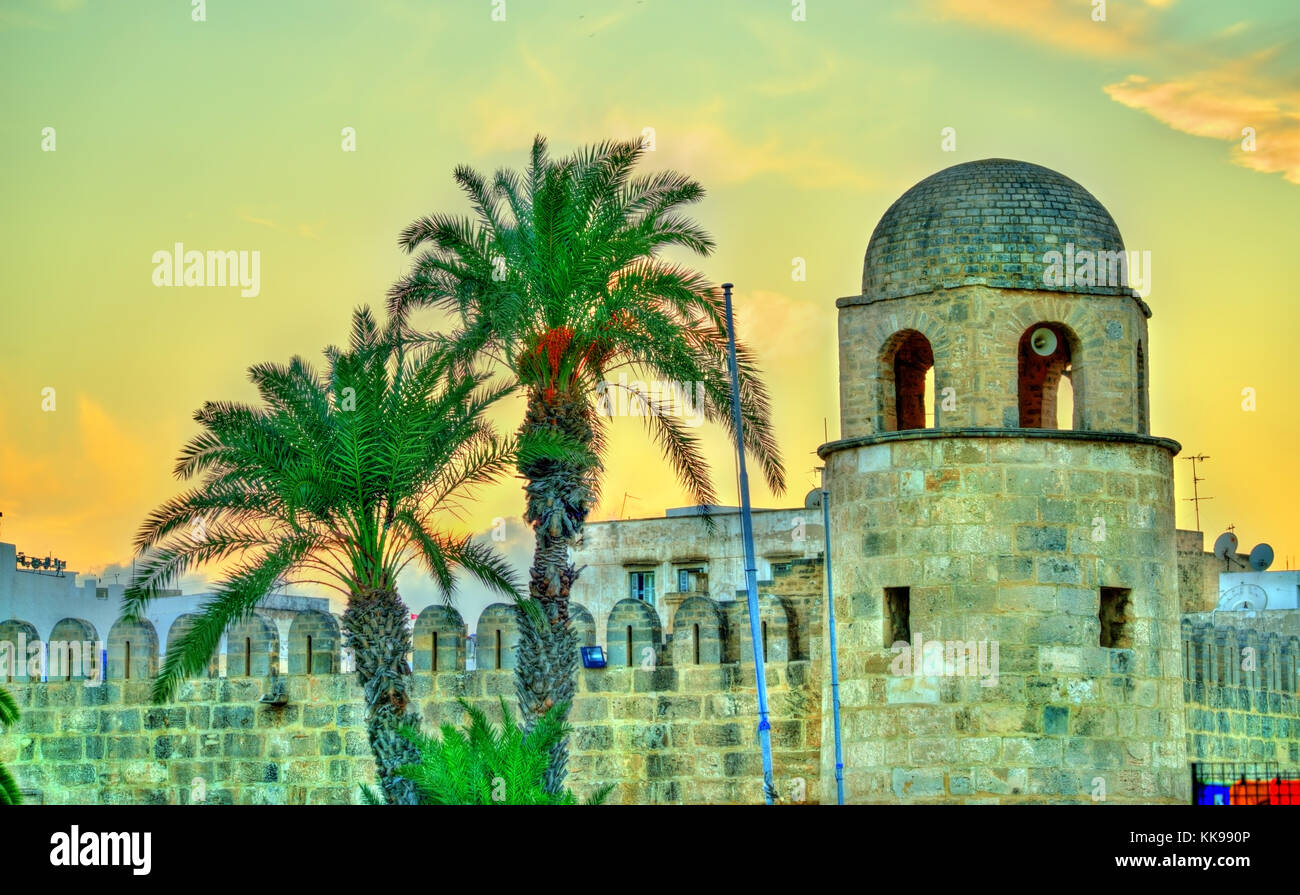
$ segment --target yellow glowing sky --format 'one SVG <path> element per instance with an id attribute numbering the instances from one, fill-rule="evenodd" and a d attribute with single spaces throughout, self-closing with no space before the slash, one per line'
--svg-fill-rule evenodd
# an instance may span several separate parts
<path id="1" fill-rule="evenodd" d="M 713 279 L 736 281 L 741 335 L 755 346 L 768 374 L 792 492 L 776 500 L 755 480 L 756 505 L 795 505 L 814 482 L 815 446 L 838 432 L 834 298 L 858 292 L 864 248 L 881 213 L 910 185 L 944 166 L 985 157 L 1015 157 L 1055 168 L 1083 184 L 1111 210 L 1130 248 L 1152 252 L 1151 429 L 1207 456 L 1201 523 L 1209 538 L 1233 522 L 1245 548 L 1268 539 L 1284 562 L 1300 553 L 1295 447 L 1300 442 L 1296 236 L 1300 233 L 1300 18 L 1292 3 L 1109 2 L 1106 22 L 1092 22 L 1089 2 L 942 0 L 905 4 L 807 0 L 806 21 L 793 21 L 787 0 L 708 2 L 507 0 L 505 21 L 492 21 L 494 2 L 209 2 L 201 23 L 185 3 L 7 2 L 0 14 L 0 153 L 5 179 L 0 268 L 0 538 L 30 552 L 54 552 L 82 572 L 129 560 L 131 535 L 145 514 L 177 488 L 169 469 L 204 399 L 253 399 L 245 368 L 342 340 L 352 306 L 376 303 L 406 264 L 395 235 L 418 214 L 466 209 L 449 176 L 455 164 L 522 166 L 533 133 L 548 134 L 557 150 L 655 129 L 650 165 L 689 171 L 710 191 L 696 212 L 718 241 L 718 252 L 698 265 Z M 635 420 L 617 425 L 598 519 L 655 514 L 685 498 Z M 261 251 L 261 295 L 247 299 L 232 288 L 154 288 L 151 255 L 179 241 L 192 248 Z M 487 491 L 463 527 L 478 532 L 522 509 L 517 481 Z M 733 465 L 722 437 L 708 437 L 721 500 L 735 502 Z M 1180 527 L 1192 528 L 1189 463 L 1176 461 Z M 957 152 L 940 151 L 942 128 L 956 128 Z M 356 128 L 357 152 L 341 151 L 342 128 Z M 792 258 L 806 259 L 807 281 L 792 281 Z M 1241 150 L 1242 127 L 1256 129 L 1255 152 Z M 44 127 L 55 128 L 56 152 L 41 151 Z M 1256 389 L 1257 410 L 1241 410 L 1244 387 Z M 41 410 L 45 388 L 55 388 L 55 411 Z"/>

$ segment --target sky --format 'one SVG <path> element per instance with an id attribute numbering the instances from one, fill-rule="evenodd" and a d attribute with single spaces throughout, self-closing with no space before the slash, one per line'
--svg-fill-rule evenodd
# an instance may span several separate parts
<path id="1" fill-rule="evenodd" d="M 713 280 L 735 282 L 739 334 L 756 350 L 768 380 L 791 489 L 778 497 L 752 477 L 755 506 L 797 506 L 817 481 L 815 447 L 839 433 L 834 299 L 860 292 L 862 256 L 881 213 L 911 185 L 945 166 L 988 157 L 1018 158 L 1061 171 L 1095 194 L 1117 221 L 1129 250 L 1151 251 L 1151 430 L 1203 455 L 1201 524 L 1208 541 L 1232 523 L 1244 547 L 1272 542 L 1281 568 L 1300 559 L 1300 484 L 1295 475 L 1300 385 L 1295 348 L 1300 215 L 1300 9 L 1292 2 L 1109 1 L 1102 22 L 1092 0 L 926 0 L 905 4 L 788 0 L 345 2 L 8 0 L 0 11 L 0 157 L 5 179 L 0 231 L 0 538 L 92 574 L 129 566 L 132 536 L 147 512 L 180 488 L 170 470 L 204 400 L 253 400 L 248 365 L 300 355 L 319 362 L 322 347 L 344 340 L 352 307 L 383 304 L 385 289 L 409 267 L 396 236 L 416 216 L 468 210 L 450 175 L 456 165 L 523 167 L 534 133 L 546 134 L 557 153 L 608 138 L 653 140 L 644 167 L 686 171 L 708 190 L 693 212 L 718 242 L 712 257 L 689 260 Z M 615 425 L 597 520 L 658 514 L 688 501 L 636 419 Z M 155 286 L 153 254 L 178 244 L 197 249 L 259 252 L 259 290 Z M 509 556 L 528 560 L 519 481 L 510 478 L 482 494 L 455 530 L 482 533 L 504 518 Z M 721 432 L 703 430 L 721 501 L 735 503 L 735 466 Z M 1179 528 L 1194 528 L 1190 463 L 1175 460 Z M 427 581 L 403 583 L 410 604 L 428 603 Z M 497 411 L 503 429 L 518 423 L 518 405 Z M 955 151 L 943 150 L 943 129 L 955 129 Z"/>

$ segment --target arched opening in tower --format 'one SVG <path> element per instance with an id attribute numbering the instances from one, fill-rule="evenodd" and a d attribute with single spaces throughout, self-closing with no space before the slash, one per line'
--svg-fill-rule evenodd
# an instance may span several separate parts
<path id="1" fill-rule="evenodd" d="M 930 342 L 921 334 L 913 329 L 894 334 L 888 342 L 882 360 L 881 378 L 886 386 L 883 404 L 884 428 L 888 431 L 926 428 L 933 425 L 933 417 L 927 413 L 927 408 L 933 408 L 934 381 L 933 377 L 934 357 Z M 892 379 L 892 395 L 888 386 Z"/>
<path id="2" fill-rule="evenodd" d="M 1039 323 L 1028 328 L 1021 337 L 1019 345 L 1018 382 L 1019 426 L 1023 428 L 1066 429 L 1075 428 L 1077 396 L 1075 392 L 1074 369 L 1071 344 L 1074 340 L 1072 334 L 1060 324 Z"/>

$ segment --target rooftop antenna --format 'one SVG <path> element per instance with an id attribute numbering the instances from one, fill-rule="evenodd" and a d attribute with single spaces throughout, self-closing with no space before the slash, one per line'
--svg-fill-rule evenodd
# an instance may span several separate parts
<path id="1" fill-rule="evenodd" d="M 1198 478 L 1196 464 L 1199 461 L 1203 462 L 1211 458 L 1209 456 L 1201 454 L 1183 458 L 1192 463 L 1193 479 L 1194 497 L 1184 499 L 1194 503 L 1196 523 L 1196 530 L 1200 531 L 1199 512 L 1199 501 L 1213 499 L 1213 497 L 1207 497 L 1203 498 L 1199 497 L 1198 487 L 1198 483 L 1206 479 L 1199 477 Z"/>
<path id="2" fill-rule="evenodd" d="M 625 492 L 623 497 L 623 501 L 621 506 L 619 519 L 625 518 L 625 513 L 626 503 L 629 497 L 634 500 L 640 500 L 640 498 Z"/>

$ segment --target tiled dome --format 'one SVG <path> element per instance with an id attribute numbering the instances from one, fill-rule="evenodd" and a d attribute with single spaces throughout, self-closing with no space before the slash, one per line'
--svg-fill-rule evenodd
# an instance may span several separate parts
<path id="1" fill-rule="evenodd" d="M 868 298 L 894 298 L 971 284 L 999 287 L 1101 294 L 1131 294 L 1126 286 L 1050 285 L 1044 282 L 1044 254 L 1056 250 L 1064 255 L 1070 242 L 1076 252 L 1124 252 L 1122 237 L 1111 215 L 1086 189 L 1064 175 L 1037 165 L 1008 159 L 987 159 L 952 166 L 914 185 L 886 211 L 874 231 L 865 256 L 862 293 Z"/>

